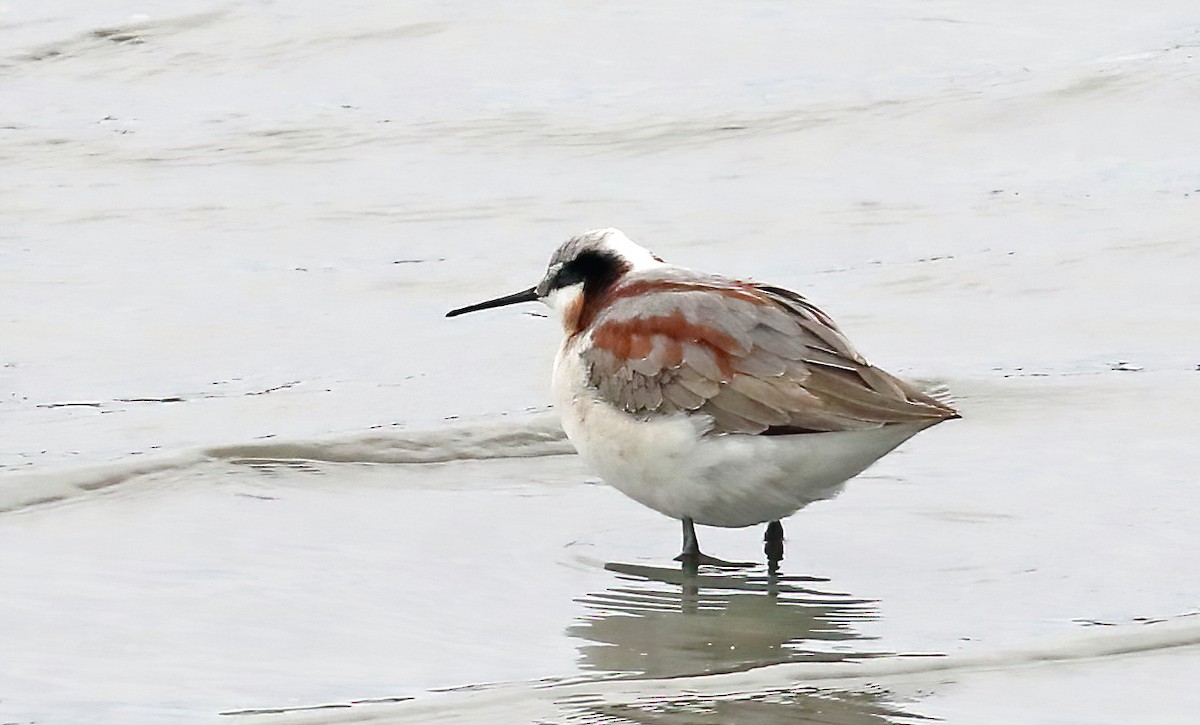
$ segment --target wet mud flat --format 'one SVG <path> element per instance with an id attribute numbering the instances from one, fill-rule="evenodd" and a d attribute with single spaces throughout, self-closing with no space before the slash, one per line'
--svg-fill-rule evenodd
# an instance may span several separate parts
<path id="1" fill-rule="evenodd" d="M 1187 421 L 1200 399 L 1188 373 L 1103 371 L 1088 374 L 953 381 L 965 418 L 915 439 L 858 478 L 836 500 L 817 503 L 787 520 L 788 557 L 775 577 L 764 569 L 683 571 L 673 562 L 678 524 L 639 507 L 591 477 L 573 454 L 502 458 L 514 439 L 543 436 L 544 418 L 514 421 L 492 457 L 430 463 L 328 462 L 329 441 L 260 447 L 131 477 L 109 487 L 1 513 L 0 551 L 22 553 L 0 557 L 0 624 L 7 651 L 0 672 L 7 721 L 39 721 L 47 715 L 94 721 L 357 722 L 693 722 L 829 720 L 862 723 L 1046 721 L 1057 716 L 1091 722 L 1179 722 L 1199 704 L 1188 683 L 1200 670 L 1200 618 L 1192 578 L 1200 521 L 1192 473 L 1200 464 Z M 760 531 L 702 529 L 707 547 L 731 558 L 761 559 Z M 477 455 L 496 428 L 471 443 Z"/>

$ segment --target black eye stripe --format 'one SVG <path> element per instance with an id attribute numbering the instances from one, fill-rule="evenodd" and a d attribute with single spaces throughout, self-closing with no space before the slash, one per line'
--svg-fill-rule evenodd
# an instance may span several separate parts
<path id="1" fill-rule="evenodd" d="M 568 264 L 558 271 L 554 279 L 553 288 L 561 288 L 573 285 L 581 282 L 585 282 L 585 278 L 580 270 Z"/>
<path id="2" fill-rule="evenodd" d="M 614 255 L 590 251 L 585 251 L 569 261 L 558 271 L 551 286 L 554 289 L 570 286 L 581 282 L 588 286 L 606 283 L 618 276 L 622 264 L 621 260 Z"/>

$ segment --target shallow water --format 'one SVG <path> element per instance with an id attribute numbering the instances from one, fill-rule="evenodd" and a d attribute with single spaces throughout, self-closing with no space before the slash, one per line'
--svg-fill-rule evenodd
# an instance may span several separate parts
<path id="1" fill-rule="evenodd" d="M 1200 706 L 1200 591 L 1196 586 L 1200 291 L 1197 60 L 1200 32 L 1186 3 L 1056 5 L 1039 11 L 972 4 L 522 6 L 223 3 L 193 0 L 164 13 L 138 2 L 0 6 L 0 627 L 0 722 L 560 722 L 641 723 L 1182 722 Z M 687 576 L 673 562 L 679 526 L 603 487 L 572 454 L 545 408 L 555 325 L 531 307 L 443 320 L 445 309 L 529 286 L 558 241 L 591 227 L 617 225 L 670 261 L 795 287 L 827 308 L 873 360 L 892 371 L 949 386 L 965 417 L 922 434 L 851 483 L 844 494 L 787 520 L 788 557 L 777 577 L 761 568 Z M 700 530 L 706 550 L 732 560 L 761 558 L 761 530 Z"/>

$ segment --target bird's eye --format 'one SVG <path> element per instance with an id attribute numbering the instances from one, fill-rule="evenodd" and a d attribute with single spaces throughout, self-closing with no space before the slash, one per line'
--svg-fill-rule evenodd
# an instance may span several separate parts
<path id="1" fill-rule="evenodd" d="M 561 268 L 555 277 L 552 287 L 556 289 L 563 288 L 576 284 L 581 283 L 585 281 L 585 276 L 579 266 L 572 262 Z"/>
<path id="2" fill-rule="evenodd" d="M 550 286 L 551 289 L 557 289 L 585 283 L 591 291 L 597 291 L 614 282 L 622 272 L 620 260 L 610 254 L 602 254 L 592 251 L 586 251 L 581 253 L 562 265 L 553 276 Z"/>

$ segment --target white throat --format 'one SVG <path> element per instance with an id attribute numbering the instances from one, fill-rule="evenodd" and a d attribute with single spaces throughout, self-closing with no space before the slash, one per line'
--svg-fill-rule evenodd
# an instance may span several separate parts
<path id="1" fill-rule="evenodd" d="M 580 283 L 556 289 L 548 294 L 540 300 L 553 310 L 565 329 L 573 325 L 582 305 L 582 299 L 584 292 L 584 283 Z"/>
<path id="2" fill-rule="evenodd" d="M 568 287 L 560 287 L 540 299 L 562 318 L 564 312 L 575 306 L 583 295 L 583 281 Z"/>

